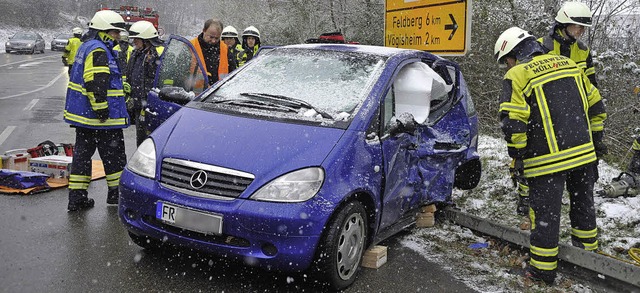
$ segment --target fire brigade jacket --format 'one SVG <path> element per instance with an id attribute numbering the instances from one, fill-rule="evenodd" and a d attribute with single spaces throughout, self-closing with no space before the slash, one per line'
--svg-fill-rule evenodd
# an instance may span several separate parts
<path id="1" fill-rule="evenodd" d="M 243 66 L 246 62 L 250 61 L 257 53 L 259 49 L 260 45 L 257 44 L 253 46 L 253 48 L 246 46 L 242 47 L 243 51 L 241 51 L 238 55 L 238 64 L 239 66 Z"/>
<path id="2" fill-rule="evenodd" d="M 598 87 L 595 73 L 595 69 L 593 65 L 593 60 L 588 46 L 580 41 L 572 38 L 564 34 L 562 30 L 554 27 L 548 35 L 538 40 L 549 54 L 560 55 L 567 57 L 574 61 L 585 73 L 594 86 Z"/>
<path id="3" fill-rule="evenodd" d="M 92 39 L 82 44 L 77 53 L 77 61 L 72 67 L 67 93 L 64 115 L 64 120 L 74 126 L 95 129 L 115 129 L 128 127 L 129 121 L 123 89 L 122 76 L 115 55 L 110 46 L 97 39 Z M 101 51 L 106 53 L 108 62 L 106 66 L 94 65 L 94 54 Z M 109 87 L 91 86 L 87 87 L 88 83 L 94 85 L 98 83 L 98 78 L 103 78 L 108 74 L 108 81 L 103 81 Z M 102 123 L 98 117 L 96 111 L 103 111 L 108 109 L 108 118 Z"/>
<path id="4" fill-rule="evenodd" d="M 82 43 L 80 39 L 80 38 L 74 36 L 68 40 L 68 44 L 65 47 L 65 51 L 63 54 L 63 58 L 64 56 L 67 61 L 67 65 L 73 65 L 76 54 L 78 49 Z"/>
<path id="5" fill-rule="evenodd" d="M 570 170 L 597 160 L 592 134 L 603 130 L 603 122 L 606 118 L 605 109 L 598 90 L 594 87 L 581 69 L 570 59 L 563 56 L 545 54 L 534 57 L 527 62 L 519 63 L 508 71 L 504 77 L 502 94 L 500 100 L 500 117 L 502 130 L 505 136 L 510 157 L 524 160 L 524 176 L 528 178 Z"/>

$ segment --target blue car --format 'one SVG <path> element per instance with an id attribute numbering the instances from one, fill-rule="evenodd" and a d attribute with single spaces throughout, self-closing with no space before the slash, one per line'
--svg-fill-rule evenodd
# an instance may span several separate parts
<path id="1" fill-rule="evenodd" d="M 201 62 L 189 51 L 193 49 L 184 39 L 173 38 L 165 51 L 157 82 L 159 88 L 150 97 L 147 112 L 168 117 L 138 148 L 129 161 L 120 180 L 119 216 L 133 242 L 146 249 L 160 249 L 178 246 L 240 260 L 247 264 L 283 272 L 310 272 L 334 290 L 344 289 L 355 281 L 365 249 L 414 224 L 421 207 L 428 204 L 449 205 L 453 188 L 470 189 L 477 185 L 481 171 L 477 149 L 478 117 L 460 69 L 455 63 L 423 51 L 348 44 L 306 44 L 272 48 L 207 89 L 197 84 L 206 77 L 192 73 L 202 69 Z"/>

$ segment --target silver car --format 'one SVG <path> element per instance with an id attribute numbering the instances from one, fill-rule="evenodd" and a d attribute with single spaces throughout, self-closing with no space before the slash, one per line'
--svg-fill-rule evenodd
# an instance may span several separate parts
<path id="1" fill-rule="evenodd" d="M 61 33 L 57 35 L 56 35 L 52 41 L 51 42 L 51 51 L 64 51 L 65 47 L 68 43 L 68 40 L 72 37 L 74 37 L 70 34 L 65 33 Z"/>
<path id="2" fill-rule="evenodd" d="M 33 54 L 37 52 L 44 53 L 45 49 L 45 42 L 41 35 L 37 33 L 31 32 L 19 32 L 15 34 L 6 42 L 5 47 L 6 53 L 15 52 L 27 52 Z"/>

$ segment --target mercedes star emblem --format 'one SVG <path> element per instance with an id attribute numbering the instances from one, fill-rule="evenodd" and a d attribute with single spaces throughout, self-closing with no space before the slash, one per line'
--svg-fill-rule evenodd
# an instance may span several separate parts
<path id="1" fill-rule="evenodd" d="M 198 170 L 191 176 L 190 181 L 190 185 L 195 189 L 199 189 L 205 186 L 206 183 L 208 179 L 206 171 L 200 170 Z"/>

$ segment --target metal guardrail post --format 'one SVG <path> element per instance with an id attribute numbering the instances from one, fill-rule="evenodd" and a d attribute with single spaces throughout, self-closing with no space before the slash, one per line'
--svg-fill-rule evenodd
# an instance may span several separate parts
<path id="1" fill-rule="evenodd" d="M 558 257 L 562 260 L 624 282 L 631 285 L 640 287 L 640 266 L 636 265 L 597 253 L 586 251 L 570 245 L 560 243 Z M 446 218 L 451 221 L 457 224 L 488 235 L 499 238 L 517 245 L 529 248 L 529 232 L 495 223 L 483 218 L 465 213 L 449 207 L 443 210 Z"/>

